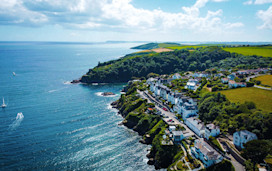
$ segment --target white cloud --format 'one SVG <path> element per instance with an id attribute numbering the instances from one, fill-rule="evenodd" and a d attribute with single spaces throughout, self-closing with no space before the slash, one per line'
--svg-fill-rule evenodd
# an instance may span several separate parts
<path id="1" fill-rule="evenodd" d="M 260 5 L 268 3 L 272 3 L 272 0 L 254 0 L 256 1 L 252 0 L 247 0 L 249 1 L 246 1 L 242 4 L 246 5 L 250 5 L 253 4 Z"/>
<path id="2" fill-rule="evenodd" d="M 245 5 L 249 5 L 253 4 L 253 0 L 249 0 L 243 3 Z"/>
<path id="3" fill-rule="evenodd" d="M 266 11 L 262 10 L 258 11 L 257 13 L 257 17 L 258 17 L 264 22 L 263 25 L 262 25 L 257 28 L 262 29 L 272 29 L 272 4 Z"/>
<path id="4" fill-rule="evenodd" d="M 272 0 L 255 0 L 255 3 L 253 4 L 259 4 L 272 3 Z"/>
<path id="5" fill-rule="evenodd" d="M 240 22 L 236 22 L 238 23 L 229 23 L 225 24 L 225 27 L 229 29 L 235 28 L 239 28 L 244 26 L 244 24 Z"/>
<path id="6" fill-rule="evenodd" d="M 222 2 L 227 0 L 197 0 L 193 6 L 187 7 L 181 7 L 181 12 L 173 13 L 162 11 L 161 9 L 149 10 L 134 7 L 131 2 L 133 0 L 49 0 L 1 0 L 5 2 L 0 4 L 0 24 L 18 24 L 31 26 L 34 25 L 53 25 L 55 24 L 70 28 L 87 29 L 100 31 L 104 30 L 128 32 L 146 31 L 155 31 L 166 32 L 170 30 L 180 30 L 184 29 L 191 30 L 196 32 L 200 31 L 205 32 L 220 32 L 226 29 L 231 29 L 244 26 L 242 23 L 224 23 L 222 20 L 223 16 L 223 12 L 220 8 L 216 11 L 209 11 L 204 15 L 200 15 L 200 10 L 209 2 Z"/>

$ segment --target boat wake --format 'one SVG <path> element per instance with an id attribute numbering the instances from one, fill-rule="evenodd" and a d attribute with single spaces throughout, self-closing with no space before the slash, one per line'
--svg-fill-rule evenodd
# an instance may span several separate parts
<path id="1" fill-rule="evenodd" d="M 68 85 L 72 84 L 71 81 L 67 81 L 63 82 L 63 84 Z"/>
<path id="2" fill-rule="evenodd" d="M 17 114 L 16 119 L 10 126 L 9 124 L 9 129 L 11 130 L 15 130 L 18 126 L 19 127 L 24 118 L 23 112 L 22 114 L 21 112 Z"/>
<path id="3" fill-rule="evenodd" d="M 48 93 L 51 93 L 62 90 L 68 87 L 62 87 L 64 88 L 57 89 L 49 90 Z"/>

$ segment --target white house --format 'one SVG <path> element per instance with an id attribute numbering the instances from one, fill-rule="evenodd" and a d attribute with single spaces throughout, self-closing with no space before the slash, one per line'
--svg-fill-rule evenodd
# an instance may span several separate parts
<path id="1" fill-rule="evenodd" d="M 233 134 L 233 141 L 234 145 L 240 149 L 244 148 L 244 144 L 248 142 L 249 141 L 257 139 L 257 138 L 256 134 L 253 133 L 246 130 L 241 130 L 243 131 L 238 131 Z"/>
<path id="2" fill-rule="evenodd" d="M 220 134 L 220 130 L 219 126 L 217 126 L 213 124 L 207 124 L 205 128 L 205 138 L 208 139 L 209 139 L 210 136 L 215 137 L 219 135 Z"/>
<path id="3" fill-rule="evenodd" d="M 197 112 L 198 112 L 197 106 L 191 103 L 186 102 L 181 106 L 180 110 L 182 114 L 182 117 L 185 121 L 187 117 L 188 118 L 193 116 L 197 116 Z"/>
<path id="4" fill-rule="evenodd" d="M 154 83 L 157 79 L 150 77 L 152 78 L 147 79 L 146 83 L 150 85 Z"/>
<path id="5" fill-rule="evenodd" d="M 232 88 L 242 87 L 246 87 L 246 83 L 238 82 L 236 82 L 232 80 L 230 80 L 228 84 L 229 87 Z"/>
<path id="6" fill-rule="evenodd" d="M 176 73 L 171 77 L 174 79 L 180 79 L 181 77 L 182 76 L 178 73 Z"/>
<path id="7" fill-rule="evenodd" d="M 205 133 L 205 126 L 198 118 L 194 117 L 189 117 L 191 118 L 187 118 L 185 121 L 185 124 L 192 130 L 200 137 L 203 137 Z"/>
<path id="8" fill-rule="evenodd" d="M 227 78 L 222 78 L 221 81 L 223 83 L 228 83 L 229 79 Z"/>
<path id="9" fill-rule="evenodd" d="M 169 131 L 172 132 L 176 130 L 176 127 L 174 126 L 169 126 Z"/>
<path id="10" fill-rule="evenodd" d="M 230 80 L 234 80 L 236 76 L 233 74 L 231 74 L 226 77 Z"/>
<path id="11" fill-rule="evenodd" d="M 179 142 L 184 138 L 183 133 L 182 131 L 173 131 L 173 138 L 174 142 Z"/>
<path id="12" fill-rule="evenodd" d="M 196 139 L 194 142 L 194 147 L 191 147 L 191 152 L 196 158 L 201 160 L 206 168 L 213 165 L 214 164 L 216 164 L 222 161 L 224 157 L 215 150 L 208 144 L 205 142 L 203 138 L 199 138 L 201 139 Z"/>
<path id="13" fill-rule="evenodd" d="M 192 90 L 196 90 L 198 88 L 197 85 L 199 81 L 196 79 L 189 79 L 189 80 L 186 84 L 185 88 Z"/>

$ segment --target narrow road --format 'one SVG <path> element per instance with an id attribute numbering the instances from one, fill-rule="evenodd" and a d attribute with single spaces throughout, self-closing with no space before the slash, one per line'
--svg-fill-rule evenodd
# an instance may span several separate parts
<path id="1" fill-rule="evenodd" d="M 155 103 L 156 107 L 156 109 L 162 112 L 162 113 L 167 117 L 162 119 L 165 121 L 170 125 L 179 125 L 185 128 L 185 131 L 182 131 L 187 133 L 185 134 L 194 135 L 198 138 L 199 138 L 198 135 L 197 135 L 182 122 L 181 122 L 177 119 L 176 118 L 175 114 L 171 112 L 163 110 L 162 108 L 165 107 L 162 103 L 158 101 L 153 97 L 147 93 L 145 93 L 141 91 L 137 90 L 138 93 L 144 98 L 148 100 L 148 102 Z M 168 120 L 173 120 L 173 122 L 168 122 Z"/>
<path id="2" fill-rule="evenodd" d="M 256 85 L 253 86 L 256 88 L 257 88 L 265 90 L 270 90 L 271 92 L 272 88 L 264 87 Z"/>

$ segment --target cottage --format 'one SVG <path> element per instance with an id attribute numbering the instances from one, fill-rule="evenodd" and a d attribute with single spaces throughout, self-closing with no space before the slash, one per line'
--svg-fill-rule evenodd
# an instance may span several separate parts
<path id="1" fill-rule="evenodd" d="M 189 80 L 186 85 L 185 88 L 192 90 L 196 90 L 198 88 L 197 85 L 199 81 L 198 79 L 189 79 Z"/>
<path id="2" fill-rule="evenodd" d="M 205 138 L 208 139 L 209 139 L 210 136 L 215 137 L 219 135 L 220 134 L 220 130 L 219 126 L 217 126 L 213 124 L 207 124 L 205 128 Z"/>
<path id="3" fill-rule="evenodd" d="M 174 142 L 179 142 L 184 138 L 183 133 L 182 131 L 173 131 L 173 138 Z"/>
<path id="4" fill-rule="evenodd" d="M 187 118 L 185 121 L 185 124 L 192 130 L 200 137 L 203 137 L 205 133 L 205 126 L 198 118 L 194 117 L 189 117 L 191 118 Z"/>
<path id="5" fill-rule="evenodd" d="M 230 88 L 244 87 L 246 87 L 246 83 L 238 82 L 232 81 L 234 80 L 229 80 L 229 83 L 228 84 Z"/>
<path id="6" fill-rule="evenodd" d="M 158 79 L 154 78 L 150 77 L 152 78 L 147 79 L 146 83 L 149 85 L 153 84 L 153 83 Z"/>
<path id="7" fill-rule="evenodd" d="M 171 77 L 174 79 L 180 79 L 181 77 L 182 76 L 178 73 L 176 73 Z"/>
<path id="8" fill-rule="evenodd" d="M 240 149 L 244 148 L 244 144 L 248 142 L 249 141 L 256 139 L 257 139 L 257 138 L 256 134 L 253 133 L 246 130 L 241 130 L 243 131 L 238 131 L 233 134 L 233 142 L 235 146 L 239 149 Z"/>
<path id="9" fill-rule="evenodd" d="M 231 74 L 226 77 L 230 80 L 234 80 L 236 76 L 233 74 Z"/>
<path id="10" fill-rule="evenodd" d="M 245 75 L 243 74 L 248 74 L 250 73 L 246 70 L 241 70 L 237 71 L 239 73 L 237 74 Z"/>
<path id="11" fill-rule="evenodd" d="M 203 138 L 199 139 L 196 139 L 194 143 L 195 144 L 194 147 L 191 147 L 191 151 L 192 153 L 196 158 L 201 160 L 206 168 L 213 165 L 214 164 L 216 164 L 222 161 L 223 160 L 223 156 L 221 155 L 208 144 L 205 142 Z"/>
<path id="12" fill-rule="evenodd" d="M 224 84 L 229 82 L 229 79 L 227 78 L 222 78 L 221 80 L 222 84 L 223 82 Z"/>

